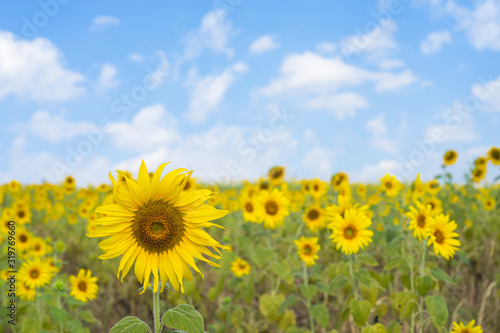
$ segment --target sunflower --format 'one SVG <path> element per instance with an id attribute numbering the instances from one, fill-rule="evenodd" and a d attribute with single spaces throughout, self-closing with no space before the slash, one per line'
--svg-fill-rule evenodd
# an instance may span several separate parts
<path id="1" fill-rule="evenodd" d="M 334 190 L 339 190 L 342 184 L 349 181 L 349 178 L 347 174 L 343 172 L 338 172 L 338 173 L 332 176 L 331 183 Z"/>
<path id="2" fill-rule="evenodd" d="M 30 247 L 30 243 L 33 238 L 33 235 L 25 229 L 19 229 L 18 228 L 16 237 L 17 243 L 16 241 L 17 250 L 21 252 L 28 249 Z"/>
<path id="3" fill-rule="evenodd" d="M 203 203 L 213 195 L 209 190 L 182 191 L 192 171 L 185 173 L 186 169 L 177 169 L 160 178 L 167 162 L 158 167 L 150 181 L 146 164 L 142 161 L 137 182 L 126 176 L 122 171 L 118 171 L 119 175 L 125 177 L 125 182 L 116 182 L 110 172 L 109 176 L 114 188 L 114 200 L 118 203 L 98 207 L 95 212 L 106 215 L 95 222 L 100 225 L 89 237 L 109 237 L 98 244 L 106 253 L 98 258 L 105 260 L 123 255 L 118 270 L 118 277 L 122 272 L 122 282 L 135 261 L 134 272 L 138 281 L 145 287 L 142 292 L 146 290 L 152 274 L 155 294 L 161 285 L 161 292 L 168 281 L 177 290 L 184 292 L 183 277 L 189 281 L 193 278 L 189 265 L 204 277 L 192 258 L 196 258 L 215 266 L 219 266 L 205 258 L 203 254 L 217 259 L 221 258 L 208 249 L 212 248 L 220 254 L 219 248 L 226 248 L 200 228 L 218 225 L 208 222 L 225 216 L 228 212 Z"/>
<path id="4" fill-rule="evenodd" d="M 495 165 L 500 165 L 500 148 L 494 147 L 492 147 L 488 152 L 487 154 L 490 161 Z"/>
<path id="5" fill-rule="evenodd" d="M 478 326 L 474 327 L 475 323 L 475 320 L 473 320 L 466 325 L 464 325 L 461 321 L 458 325 L 456 322 L 453 322 L 453 330 L 449 333 L 482 333 L 483 331 L 481 327 L 482 326 Z"/>
<path id="6" fill-rule="evenodd" d="M 358 203 L 355 203 L 353 199 L 350 197 L 338 195 L 337 201 L 337 205 L 332 205 L 326 208 L 326 216 L 332 220 L 334 219 L 336 215 L 343 217 L 346 210 L 349 209 L 354 208 L 358 209 L 366 214 L 368 210 L 368 206 L 364 205 L 360 207 Z"/>
<path id="7" fill-rule="evenodd" d="M 453 231 L 457 228 L 457 224 L 453 221 L 449 222 L 449 215 L 440 214 L 440 215 L 434 217 L 430 217 L 427 229 L 427 231 L 429 238 L 426 246 L 434 245 L 434 251 L 436 255 L 440 255 L 448 260 L 454 256 L 455 252 L 461 244 L 457 238 L 459 234 Z"/>
<path id="8" fill-rule="evenodd" d="M 28 253 L 30 257 L 39 257 L 44 256 L 48 253 L 52 252 L 52 247 L 46 243 L 46 242 L 43 238 L 39 237 L 33 237 L 31 241 L 28 249 Z"/>
<path id="9" fill-rule="evenodd" d="M 474 162 L 475 167 L 478 168 L 486 168 L 487 166 L 488 159 L 484 157 L 478 157 Z"/>
<path id="10" fill-rule="evenodd" d="M 380 188 L 387 196 L 394 198 L 393 197 L 397 196 L 402 186 L 400 182 L 397 180 L 395 176 L 392 176 L 388 174 L 387 174 L 381 179 L 381 183 Z"/>
<path id="11" fill-rule="evenodd" d="M 190 191 L 196 189 L 197 185 L 196 183 L 196 179 L 192 178 L 189 178 L 186 182 L 185 187 L 184 185 L 183 191 Z"/>
<path id="12" fill-rule="evenodd" d="M 304 210 L 304 214 L 302 218 L 303 221 L 307 226 L 311 232 L 315 232 L 317 230 L 323 229 L 325 225 L 325 217 L 324 210 L 318 205 L 314 205 L 309 207 Z"/>
<path id="13" fill-rule="evenodd" d="M 367 193 L 367 190 L 366 185 L 362 184 L 359 184 L 356 188 L 356 192 L 358 196 L 362 199 L 364 199 Z"/>
<path id="14" fill-rule="evenodd" d="M 257 199 L 259 205 L 260 218 L 263 220 L 265 228 L 274 229 L 282 225 L 285 217 L 289 215 L 289 209 L 288 211 L 289 202 L 288 198 L 285 197 L 282 192 L 275 188 L 271 191 L 265 190 L 261 191 Z"/>
<path id="15" fill-rule="evenodd" d="M 472 172 L 472 178 L 473 182 L 478 183 L 485 178 L 486 172 L 486 168 L 478 168 L 476 167 Z"/>
<path id="16" fill-rule="evenodd" d="M 31 222 L 31 212 L 29 208 L 23 203 L 19 203 L 14 206 L 15 210 L 14 211 L 14 217 L 16 221 L 19 225 L 23 225 Z"/>
<path id="17" fill-rule="evenodd" d="M 19 296 L 22 300 L 30 302 L 34 302 L 36 295 L 36 289 L 28 286 L 25 279 L 19 279 L 18 283 L 17 284 L 16 296 Z"/>
<path id="18" fill-rule="evenodd" d="M 259 190 L 269 190 L 270 188 L 270 184 L 268 180 L 262 178 L 258 180 L 260 181 L 259 182 L 257 186 Z"/>
<path id="19" fill-rule="evenodd" d="M 367 229 L 372 223 L 364 211 L 359 209 L 347 209 L 344 214 L 344 216 L 337 215 L 333 222 L 327 226 L 333 230 L 331 237 L 333 243 L 337 243 L 336 248 L 337 250 L 341 248 L 344 254 L 354 254 L 364 247 L 369 245 L 372 241 L 373 231 Z"/>
<path id="20" fill-rule="evenodd" d="M 318 200 L 323 197 L 327 193 L 328 187 L 328 185 L 324 182 L 317 178 L 314 179 L 309 182 L 309 193 L 313 198 L 314 200 Z"/>
<path id="21" fill-rule="evenodd" d="M 490 211 L 494 209 L 495 209 L 496 205 L 495 199 L 490 197 L 483 199 L 483 205 L 484 203 L 485 210 Z"/>
<path id="22" fill-rule="evenodd" d="M 442 205 L 443 207 L 442 201 L 439 199 L 435 197 L 430 197 L 424 200 L 423 201 L 423 205 L 428 206 L 426 205 L 430 205 L 431 207 L 431 215 L 435 215 L 440 214 L 443 210 Z"/>
<path id="23" fill-rule="evenodd" d="M 80 269 L 77 276 L 70 275 L 69 279 L 71 284 L 70 290 L 71 288 L 70 295 L 76 299 L 81 301 L 85 303 L 96 298 L 99 288 L 96 282 L 99 278 L 91 276 L 91 271 L 89 270 Z"/>
<path id="24" fill-rule="evenodd" d="M 19 271 L 20 280 L 24 280 L 27 286 L 31 288 L 38 288 L 43 286 L 49 283 L 52 277 L 52 271 L 50 267 L 38 257 L 32 260 L 28 260 L 23 263 Z"/>
<path id="25" fill-rule="evenodd" d="M 66 177 L 63 182 L 63 187 L 68 188 L 72 188 L 72 189 L 76 187 L 75 179 L 71 176 L 70 175 Z"/>
<path id="26" fill-rule="evenodd" d="M 259 206 L 256 203 L 256 199 L 252 197 L 250 197 L 246 195 L 242 195 L 240 199 L 241 204 L 241 208 L 244 220 L 250 222 L 259 223 L 263 221 L 259 220 L 260 215 L 258 211 Z"/>
<path id="27" fill-rule="evenodd" d="M 243 260 L 239 257 L 237 257 L 235 261 L 231 263 L 230 270 L 231 268 L 231 270 L 235 276 L 240 277 L 244 275 L 248 275 L 250 273 L 251 267 L 247 261 Z"/>
<path id="28" fill-rule="evenodd" d="M 21 185 L 18 181 L 14 180 L 12 180 L 8 185 L 8 190 L 12 193 L 16 193 L 20 191 L 22 186 Z"/>
<path id="29" fill-rule="evenodd" d="M 271 185 L 276 186 L 282 183 L 283 179 L 285 175 L 285 167 L 279 166 L 274 166 L 269 170 L 268 175 Z"/>
<path id="30" fill-rule="evenodd" d="M 307 238 L 303 236 L 299 240 L 295 240 L 294 242 L 298 248 L 298 254 L 301 260 L 308 266 L 314 266 L 315 262 L 319 257 L 317 254 L 321 248 L 319 244 L 317 244 L 318 240 L 318 237 Z"/>
<path id="31" fill-rule="evenodd" d="M 410 211 L 404 215 L 411 219 L 408 229 L 413 231 L 413 237 L 420 239 L 418 240 L 426 239 L 428 235 L 427 236 L 427 231 L 428 217 L 432 216 L 431 211 L 432 209 L 430 205 L 425 206 L 419 202 L 416 202 L 416 208 L 412 206 L 409 207 Z"/>
<path id="32" fill-rule="evenodd" d="M 446 152 L 443 157 L 444 163 L 444 165 L 453 165 L 456 161 L 458 157 L 458 153 L 457 152 L 453 150 L 450 150 Z"/>
<path id="33" fill-rule="evenodd" d="M 432 180 L 426 183 L 427 192 L 432 195 L 436 195 L 440 190 L 440 186 L 439 182 L 435 179 Z"/>

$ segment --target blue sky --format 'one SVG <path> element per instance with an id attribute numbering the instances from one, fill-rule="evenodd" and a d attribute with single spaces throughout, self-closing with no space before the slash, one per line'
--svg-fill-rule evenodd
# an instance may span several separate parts
<path id="1" fill-rule="evenodd" d="M 57 182 L 70 173 L 82 184 L 107 182 L 108 170 L 124 169 L 137 172 L 142 157 L 152 170 L 162 162 L 173 161 L 172 166 L 194 169 L 194 176 L 209 182 L 220 182 L 256 179 L 274 165 L 286 165 L 289 178 L 321 178 L 326 180 L 337 171 L 346 171 L 354 181 L 375 181 L 386 173 L 396 174 L 400 179 L 412 178 L 418 173 L 429 179 L 439 172 L 442 154 L 450 148 L 459 151 L 459 161 L 450 169 L 459 180 L 475 158 L 484 154 L 492 146 L 499 146 L 500 106 L 500 1 L 381 0 L 377 3 L 345 1 L 297 1 L 287 2 L 235 0 L 197 1 L 94 1 L 43 0 L 27 2 L 3 1 L 0 7 L 0 183 L 15 179 L 25 183 L 46 181 Z"/>

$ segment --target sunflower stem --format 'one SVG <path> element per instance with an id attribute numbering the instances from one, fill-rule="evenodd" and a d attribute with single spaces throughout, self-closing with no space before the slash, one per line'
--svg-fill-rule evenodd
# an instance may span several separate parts
<path id="1" fill-rule="evenodd" d="M 310 329 L 312 333 L 315 333 L 315 328 L 313 319 L 312 315 L 310 311 L 311 304 L 309 299 L 307 297 L 307 301 L 306 303 L 308 311 L 310 324 Z M 302 262 L 303 269 L 303 273 L 304 285 L 307 286 L 308 286 L 308 272 L 307 267 L 304 262 L 303 264 Z"/>
<path id="2" fill-rule="evenodd" d="M 354 276 L 353 263 L 355 259 L 351 254 L 349 262 L 349 267 L 351 278 L 351 282 L 354 295 L 355 299 L 358 300 L 358 295 L 357 290 L 355 277 Z"/>
<path id="3" fill-rule="evenodd" d="M 153 303 L 154 323 L 154 332 L 156 333 L 160 333 L 162 328 L 160 322 L 160 292 L 159 290 L 156 292 L 153 291 Z"/>
<path id="4" fill-rule="evenodd" d="M 422 243 L 421 261 L 420 268 L 420 276 L 423 277 L 425 272 L 425 264 L 427 245 L 426 247 L 427 239 L 425 239 Z M 420 323 L 419 324 L 419 333 L 423 333 L 423 297 L 420 297 L 419 304 Z"/>

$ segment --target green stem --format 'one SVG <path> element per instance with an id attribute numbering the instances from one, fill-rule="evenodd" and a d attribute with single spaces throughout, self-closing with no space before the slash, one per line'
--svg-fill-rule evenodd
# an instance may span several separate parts
<path id="1" fill-rule="evenodd" d="M 62 306 L 60 296 L 58 291 L 57 294 L 57 304 L 58 308 L 63 309 Z M 62 321 L 59 325 L 59 331 L 63 333 L 64 333 L 64 329 Z"/>
<path id="2" fill-rule="evenodd" d="M 407 250 L 407 254 L 409 262 L 410 272 L 411 293 L 413 294 L 415 290 L 414 273 L 413 261 L 412 244 L 413 240 L 411 236 L 411 231 L 410 231 L 406 233 L 407 237 L 407 245 L 408 243 Z M 411 332 L 414 332 L 415 322 L 415 318 L 412 314 L 411 319 Z M 407 236 L 410 235 L 410 237 Z"/>
<path id="3" fill-rule="evenodd" d="M 427 243 L 427 239 L 423 241 L 421 257 L 420 272 L 420 276 L 423 277 L 425 272 L 425 262 L 427 246 L 426 243 Z M 423 297 L 420 297 L 419 304 L 420 323 L 419 326 L 419 333 L 423 333 Z"/>
<path id="4" fill-rule="evenodd" d="M 354 256 L 350 256 L 349 264 L 349 268 L 351 277 L 351 282 L 354 295 L 355 299 L 358 300 L 358 296 L 356 284 L 356 281 L 354 277 L 354 272 L 353 268 Z"/>
<path id="5" fill-rule="evenodd" d="M 315 333 L 315 328 L 313 319 L 312 315 L 310 311 L 311 303 L 310 305 L 310 301 L 307 297 L 306 299 L 307 301 L 306 303 L 308 311 L 310 324 L 310 329 L 312 333 Z M 302 262 L 303 270 L 303 277 L 305 286 L 308 286 L 308 275 L 307 266 L 303 263 Z"/>
<path id="6" fill-rule="evenodd" d="M 160 292 L 158 289 L 157 293 L 153 292 L 153 303 L 154 323 L 154 333 L 160 333 L 162 328 L 160 324 L 160 299 L 159 294 L 160 296 Z"/>

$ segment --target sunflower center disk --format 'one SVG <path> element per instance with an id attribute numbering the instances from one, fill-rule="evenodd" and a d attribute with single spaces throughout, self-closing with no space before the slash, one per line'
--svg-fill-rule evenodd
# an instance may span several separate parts
<path id="1" fill-rule="evenodd" d="M 25 235 L 21 235 L 20 237 L 20 241 L 21 243 L 25 243 L 27 240 L 27 236 Z"/>
<path id="2" fill-rule="evenodd" d="M 268 201 L 267 203 L 266 201 L 265 208 L 266 212 L 270 215 L 275 215 L 278 211 L 278 205 L 273 201 Z"/>
<path id="3" fill-rule="evenodd" d="M 83 281 L 80 281 L 78 284 L 78 289 L 83 292 L 86 292 L 87 288 L 87 283 Z"/>
<path id="4" fill-rule="evenodd" d="M 355 238 L 357 234 L 357 231 L 355 227 L 353 226 L 348 226 L 348 227 L 344 229 L 344 237 L 349 240 Z"/>
<path id="5" fill-rule="evenodd" d="M 316 220 L 319 216 L 319 212 L 317 210 L 313 209 L 309 211 L 307 217 L 311 220 Z"/>
<path id="6" fill-rule="evenodd" d="M 40 276 L 40 272 L 36 269 L 34 269 L 30 271 L 29 274 L 31 278 L 36 279 Z"/>
<path id="7" fill-rule="evenodd" d="M 436 230 L 434 234 L 434 235 L 436 238 L 436 240 L 435 240 L 438 244 L 442 244 L 444 240 L 444 237 L 442 233 L 438 230 Z"/>
<path id="8" fill-rule="evenodd" d="M 419 215 L 417 219 L 417 223 L 418 227 L 423 228 L 425 225 L 426 217 L 423 215 Z"/>
<path id="9" fill-rule="evenodd" d="M 182 213 L 170 204 L 160 201 L 150 202 L 139 209 L 133 221 L 132 230 L 135 237 L 139 245 L 147 251 L 151 253 L 159 253 L 173 248 L 180 243 L 184 234 L 184 223 L 182 217 Z"/>
<path id="10" fill-rule="evenodd" d="M 253 205 L 250 203 L 246 203 L 245 206 L 246 211 L 250 213 L 253 212 Z"/>
<path id="11" fill-rule="evenodd" d="M 307 255 L 310 255 L 312 253 L 312 249 L 309 245 L 305 245 L 303 249 L 303 253 Z"/>

